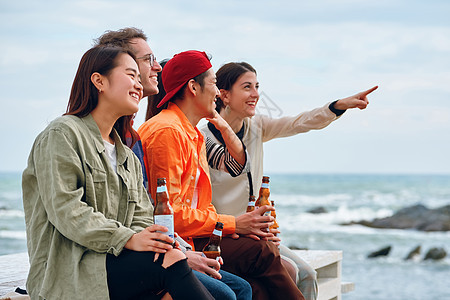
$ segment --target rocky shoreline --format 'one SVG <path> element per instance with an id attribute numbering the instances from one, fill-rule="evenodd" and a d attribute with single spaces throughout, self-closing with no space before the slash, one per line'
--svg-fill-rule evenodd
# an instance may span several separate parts
<path id="1" fill-rule="evenodd" d="M 373 228 L 396 229 L 410 229 L 428 232 L 442 232 L 450 231 L 450 205 L 448 205 L 434 209 L 430 209 L 421 204 L 411 206 L 401 209 L 389 217 L 375 219 L 371 221 L 366 220 L 347 223 L 341 225 L 350 225 L 357 224 Z M 433 247 L 427 251 L 422 260 L 442 260 L 448 255 L 445 249 L 441 247 Z M 383 256 L 388 256 L 393 246 L 388 246 L 373 252 L 367 255 L 367 258 L 373 258 Z M 405 260 L 409 260 L 420 259 L 421 251 L 421 246 L 419 245 L 410 251 L 410 252 L 405 258 Z"/>
<path id="2" fill-rule="evenodd" d="M 444 259 L 447 255 L 447 254 L 446 250 L 442 247 L 433 247 L 427 251 L 423 259 L 424 260 L 434 260 L 436 261 Z M 388 256 L 390 252 L 393 247 L 390 244 L 389 246 L 382 248 L 367 255 L 367 258 L 375 258 L 379 257 Z M 410 251 L 408 255 L 403 259 L 405 260 L 420 260 L 421 250 L 422 247 L 419 245 Z"/>
<path id="3" fill-rule="evenodd" d="M 421 204 L 418 204 L 413 206 L 401 209 L 391 216 L 383 218 L 375 219 L 371 221 L 365 220 L 343 224 L 341 225 L 349 225 L 358 224 L 372 228 L 409 229 L 413 229 L 421 231 L 433 232 L 438 231 L 450 231 L 450 205 L 448 205 L 434 209 L 430 209 Z"/>

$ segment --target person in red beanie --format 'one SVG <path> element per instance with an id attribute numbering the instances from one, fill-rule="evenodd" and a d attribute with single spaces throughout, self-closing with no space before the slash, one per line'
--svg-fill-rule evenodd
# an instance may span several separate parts
<path id="1" fill-rule="evenodd" d="M 216 78 L 210 62 L 205 52 L 191 50 L 177 54 L 165 64 L 162 74 L 162 81 L 167 94 L 158 105 L 159 107 L 169 101 L 168 107 L 152 118 L 146 121 L 138 130 L 145 153 L 145 162 L 152 196 L 155 197 L 155 187 L 157 178 L 166 177 L 170 201 L 174 211 L 175 231 L 199 251 L 208 241 L 217 221 L 224 224 L 223 233 L 224 237 L 221 242 L 223 269 L 240 276 L 249 281 L 252 286 L 254 299 L 305 299 L 281 263 L 280 255 L 276 246 L 267 240 L 273 234 L 264 232 L 260 229 L 273 224 L 273 216 L 262 216 L 265 211 L 274 209 L 269 206 L 264 206 L 254 211 L 237 217 L 217 213 L 211 202 L 211 185 L 203 135 L 199 131 L 196 126 L 201 119 L 214 117 L 215 101 L 219 93 L 216 84 Z"/>

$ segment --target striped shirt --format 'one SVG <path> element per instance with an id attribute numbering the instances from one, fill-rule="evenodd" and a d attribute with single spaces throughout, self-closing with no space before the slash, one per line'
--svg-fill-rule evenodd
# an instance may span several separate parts
<path id="1" fill-rule="evenodd" d="M 207 158 L 209 166 L 214 169 L 227 172 L 233 177 L 240 175 L 244 169 L 245 164 L 244 162 L 244 166 L 237 162 L 229 152 L 227 148 L 223 145 L 215 142 L 210 137 L 206 137 L 205 141 L 206 145 Z M 247 161 L 247 153 L 245 156 L 245 162 Z M 245 151 L 245 145 L 244 148 Z"/>

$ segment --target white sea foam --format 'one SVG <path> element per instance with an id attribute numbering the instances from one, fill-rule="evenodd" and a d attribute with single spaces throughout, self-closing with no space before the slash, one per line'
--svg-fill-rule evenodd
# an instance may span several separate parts
<path id="1" fill-rule="evenodd" d="M 24 231 L 12 231 L 0 230 L 0 238 L 6 238 L 17 239 L 26 240 L 26 232 Z"/>
<path id="2" fill-rule="evenodd" d="M 271 194 L 271 199 L 274 199 L 276 202 L 276 206 L 290 206 L 294 205 L 300 207 L 304 206 L 309 207 L 312 205 L 317 206 L 333 205 L 340 202 L 348 201 L 352 200 L 352 195 L 343 193 L 338 194 L 314 195 L 293 195 Z"/>
<path id="3" fill-rule="evenodd" d="M 19 210 L 12 210 L 0 209 L 0 216 L 1 218 L 8 217 L 13 217 L 24 218 L 24 212 Z"/>
<path id="4" fill-rule="evenodd" d="M 304 211 L 320 206 L 333 208 L 337 208 L 343 205 L 346 205 L 350 207 L 367 207 L 375 210 L 383 208 L 388 208 L 392 210 L 397 210 L 406 206 L 410 206 L 421 202 L 419 197 L 413 197 L 406 192 L 402 196 L 397 193 L 384 193 L 377 191 L 363 191 L 359 193 L 335 193 L 315 195 L 307 195 L 303 194 L 293 195 L 283 195 L 279 194 L 271 195 L 271 199 L 276 199 L 276 206 L 282 208 L 290 208 L 300 209 Z"/>
<path id="5" fill-rule="evenodd" d="M 308 224 L 313 227 L 327 225 L 347 223 L 352 221 L 371 220 L 375 218 L 381 218 L 389 216 L 393 214 L 392 210 L 387 208 L 375 209 L 368 207 L 349 208 L 346 204 L 341 205 L 335 210 L 320 214 L 315 214 L 297 211 L 295 209 L 277 208 L 277 217 L 281 217 L 280 220 L 281 223 L 286 222 L 303 224 Z"/>

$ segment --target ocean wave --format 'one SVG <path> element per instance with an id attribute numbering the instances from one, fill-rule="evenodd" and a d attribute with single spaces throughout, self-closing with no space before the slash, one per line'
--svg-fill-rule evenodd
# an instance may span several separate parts
<path id="1" fill-rule="evenodd" d="M 450 232 L 428 232 L 406 229 L 373 228 L 357 224 L 349 225 L 341 225 L 344 223 L 349 223 L 337 221 L 343 219 L 338 216 L 334 218 L 327 218 L 330 214 L 322 214 L 316 217 L 316 215 L 308 214 L 292 215 L 279 217 L 277 212 L 277 220 L 280 226 L 280 230 L 284 236 L 293 236 L 306 233 L 313 235 L 330 235 L 341 234 L 351 236 L 384 236 L 387 240 L 391 237 L 396 239 L 413 240 L 425 240 L 446 241 L 450 239 Z"/>
<path id="2" fill-rule="evenodd" d="M 345 193 L 301 194 L 276 194 L 272 193 L 271 199 L 275 199 L 276 206 L 284 208 L 302 207 L 305 211 L 314 207 L 320 206 L 329 207 L 336 207 L 343 205 L 362 207 L 369 207 L 375 209 L 385 208 L 395 210 L 420 203 L 430 208 L 435 208 L 450 204 L 450 197 L 445 194 L 441 195 L 432 193 L 426 194 L 409 189 L 399 189 L 394 191 L 374 190 L 368 189 L 356 191 L 352 190 Z"/>
<path id="3" fill-rule="evenodd" d="M 307 205 L 308 207 L 312 204 L 317 205 L 315 206 L 322 205 L 326 205 L 335 204 L 336 202 L 349 201 L 353 199 L 352 194 L 339 193 L 334 194 L 316 195 L 295 195 L 277 194 L 271 195 L 271 200 L 275 201 L 277 207 L 295 206 L 303 206 Z"/>
<path id="4" fill-rule="evenodd" d="M 24 216 L 25 216 L 23 211 L 19 210 L 18 210 L 0 209 L 0 217 L 17 217 L 24 218 Z"/>
<path id="5" fill-rule="evenodd" d="M 276 205 L 277 207 L 290 209 L 294 207 L 303 208 L 305 211 L 312 208 L 319 206 L 334 208 L 344 205 L 356 207 L 368 207 L 372 209 L 380 209 L 382 208 L 397 209 L 417 203 L 416 199 L 407 197 L 403 198 L 396 194 L 386 194 L 368 191 L 357 195 L 348 193 L 337 193 L 318 195 L 271 195 L 271 199 L 275 199 Z"/>
<path id="6" fill-rule="evenodd" d="M 376 218 L 381 218 L 393 215 L 393 210 L 386 208 L 376 209 L 368 207 L 349 208 L 347 204 L 344 204 L 337 207 L 337 209 L 331 210 L 327 213 L 317 214 L 313 214 L 292 209 L 286 209 L 277 207 L 277 216 L 282 216 L 283 219 L 288 219 L 291 221 L 299 221 L 303 223 L 322 225 L 328 225 L 346 223 L 353 221 L 370 220 Z"/>
<path id="7" fill-rule="evenodd" d="M 15 239 L 26 240 L 26 231 L 12 231 L 0 230 L 0 238 L 6 238 Z"/>

